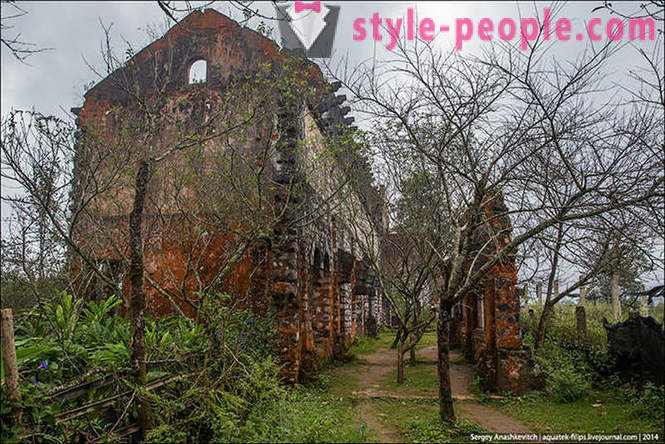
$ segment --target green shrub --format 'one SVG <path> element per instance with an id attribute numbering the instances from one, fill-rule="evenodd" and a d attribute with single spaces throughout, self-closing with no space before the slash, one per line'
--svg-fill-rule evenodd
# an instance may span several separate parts
<path id="1" fill-rule="evenodd" d="M 279 369 L 271 359 L 260 361 L 251 359 L 244 365 L 246 372 L 244 376 L 235 380 L 233 384 L 225 385 L 222 380 L 204 380 L 190 381 L 177 389 L 153 398 L 152 402 L 156 409 L 159 422 L 148 438 L 150 442 L 217 442 L 362 442 L 369 438 L 366 428 L 355 424 L 353 409 L 339 400 L 326 397 L 319 389 L 306 389 L 299 387 L 289 390 L 279 383 Z"/>
<path id="2" fill-rule="evenodd" d="M 665 399 L 665 386 L 658 387 L 648 381 L 641 389 L 633 388 L 628 388 L 625 393 L 626 404 L 630 406 L 631 417 L 640 418 L 645 418 L 654 421 L 658 421 L 665 417 L 665 404 L 663 400 Z"/>
<path id="3" fill-rule="evenodd" d="M 608 304 L 586 305 L 588 340 L 583 342 L 578 339 L 574 305 L 556 305 L 549 322 L 545 340 L 539 349 L 534 351 L 535 338 L 539 319 L 542 312 L 542 306 L 533 306 L 525 308 L 525 312 L 529 308 L 534 309 L 536 315 L 532 318 L 523 313 L 522 320 L 523 334 L 523 343 L 532 350 L 534 357 L 545 374 L 548 392 L 561 402 L 570 402 L 580 398 L 590 389 L 592 383 L 601 387 L 612 372 L 614 365 L 608 353 L 606 332 L 602 324 L 603 317 L 611 316 L 611 308 Z"/>
<path id="4" fill-rule="evenodd" d="M 584 380 L 584 377 L 578 373 L 570 366 L 565 367 L 551 371 L 547 376 L 547 383 L 553 398 L 559 402 L 572 402 L 577 400 L 584 396 L 588 391 L 590 387 L 590 383 Z"/>

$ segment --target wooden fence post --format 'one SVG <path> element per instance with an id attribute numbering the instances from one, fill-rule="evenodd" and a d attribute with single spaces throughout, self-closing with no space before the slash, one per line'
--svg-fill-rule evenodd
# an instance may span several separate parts
<path id="1" fill-rule="evenodd" d="M 585 306 L 586 300 L 586 289 L 584 285 L 583 285 L 581 286 L 580 287 L 580 295 L 579 304 L 583 306 Z"/>
<path id="2" fill-rule="evenodd" d="M 0 328 L 2 336 L 1 341 L 3 362 L 5 373 L 8 401 L 13 402 L 21 401 L 20 389 L 18 379 L 18 371 L 14 337 L 12 309 L 1 309 L 0 322 Z M 19 409 L 12 411 L 11 420 L 15 426 L 20 424 L 21 420 L 21 411 Z"/>
<path id="3" fill-rule="evenodd" d="M 542 282 L 538 282 L 536 285 L 536 289 L 538 302 L 539 305 L 542 305 Z"/>
<path id="4" fill-rule="evenodd" d="M 584 306 L 578 305 L 576 308 L 575 312 L 577 324 L 577 329 L 578 341 L 582 344 L 587 344 L 587 330 L 585 310 Z"/>
<path id="5" fill-rule="evenodd" d="M 621 307 L 619 295 L 619 271 L 615 270 L 612 275 L 612 285 L 611 289 L 612 295 L 612 304 L 614 320 L 615 322 L 619 322 L 621 319 Z"/>

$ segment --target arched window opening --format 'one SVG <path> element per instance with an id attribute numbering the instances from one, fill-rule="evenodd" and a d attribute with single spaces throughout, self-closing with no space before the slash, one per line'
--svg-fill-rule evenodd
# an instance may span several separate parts
<path id="1" fill-rule="evenodd" d="M 314 268 L 320 268 L 322 264 L 321 253 L 318 247 L 316 247 L 314 251 L 313 259 L 312 264 Z"/>
<path id="2" fill-rule="evenodd" d="M 207 62 L 204 60 L 196 60 L 191 66 L 189 72 L 189 79 L 188 84 L 200 83 L 205 83 L 207 76 Z"/>

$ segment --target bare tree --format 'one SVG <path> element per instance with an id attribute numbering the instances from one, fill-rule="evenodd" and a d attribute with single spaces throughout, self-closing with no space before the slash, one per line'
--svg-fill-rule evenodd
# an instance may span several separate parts
<path id="1" fill-rule="evenodd" d="M 435 248 L 446 271 L 436 286 L 440 305 L 438 326 L 440 413 L 443 420 L 454 419 L 448 369 L 448 342 L 450 311 L 453 305 L 474 288 L 494 266 L 509 272 L 511 257 L 526 243 L 541 235 L 562 243 L 569 225 L 599 217 L 614 217 L 625 211 L 663 207 L 663 113 L 656 105 L 631 98 L 595 99 L 591 96 L 603 88 L 603 69 L 617 48 L 611 44 L 591 51 L 571 64 L 549 61 L 547 47 L 539 39 L 527 53 L 499 44 L 479 59 L 437 49 L 433 44 L 416 40 L 413 45 L 399 44 L 388 63 L 367 63 L 349 72 L 329 66 L 331 75 L 343 83 L 357 103 L 359 110 L 374 119 L 376 138 L 382 138 L 393 150 L 414 153 L 433 176 L 430 185 L 443 196 L 437 214 L 444 214 L 453 234 Z M 507 205 L 493 214 L 486 212 L 500 192 Z M 646 95 L 657 103 L 663 94 L 656 88 Z M 509 217 L 511 224 L 498 230 L 492 227 Z M 656 69 L 654 73 L 659 80 L 663 74 Z"/>
<path id="2" fill-rule="evenodd" d="M 15 26 L 7 24 L 10 21 L 14 21 L 28 14 L 26 10 L 17 5 L 15 0 L 2 0 L 2 16 L 0 19 L 0 33 L 1 31 L 0 43 L 9 50 L 12 55 L 18 60 L 25 63 L 25 59 L 34 54 L 53 49 L 54 48 L 39 48 L 36 44 L 23 40 L 21 33 L 17 33 L 10 37 L 8 35 Z"/>

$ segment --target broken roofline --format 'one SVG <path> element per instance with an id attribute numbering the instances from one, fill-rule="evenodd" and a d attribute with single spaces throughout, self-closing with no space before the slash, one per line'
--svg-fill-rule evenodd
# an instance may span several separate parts
<path id="1" fill-rule="evenodd" d="M 125 62 L 123 66 L 118 67 L 108 74 L 85 93 L 85 98 L 101 93 L 108 88 L 115 88 L 116 85 L 108 85 L 125 70 L 130 61 L 139 66 L 145 64 L 152 56 L 161 51 L 177 45 L 179 39 L 187 38 L 191 41 L 194 35 L 208 37 L 212 34 L 219 36 L 234 36 L 228 43 L 232 40 L 243 40 L 251 45 L 243 45 L 247 47 L 261 47 L 265 61 L 277 61 L 287 56 L 296 56 L 302 59 L 313 80 L 317 80 L 328 89 L 330 85 L 325 80 L 318 66 L 313 62 L 305 58 L 299 53 L 286 48 L 280 48 L 277 43 L 256 31 L 240 24 L 227 16 L 213 9 L 207 9 L 203 11 L 197 10 L 193 11 L 180 21 L 172 26 L 163 36 L 144 47 Z M 184 63 L 191 64 L 196 58 L 207 60 L 211 58 L 205 54 L 210 48 L 197 48 Z M 176 64 L 178 60 L 170 59 L 171 64 Z M 183 84 L 187 84 L 183 76 Z M 252 63 L 254 67 L 258 63 Z M 180 60 L 181 65 L 184 60 Z"/>
<path id="2" fill-rule="evenodd" d="M 170 84 L 170 90 L 177 90 L 188 86 L 187 75 L 189 65 L 197 60 L 206 60 L 208 71 L 206 82 L 211 87 L 223 87 L 233 75 L 255 68 L 263 62 L 279 62 L 287 57 L 298 57 L 302 62 L 302 70 L 317 87 L 316 103 L 306 104 L 323 136 L 330 137 L 356 128 L 351 126 L 354 118 L 346 116 L 351 107 L 342 106 L 347 97 L 333 95 L 342 86 L 337 82 L 329 84 L 316 64 L 295 51 L 284 48 L 280 49 L 276 42 L 253 30 L 243 26 L 216 10 L 208 9 L 203 12 L 196 10 L 174 25 L 160 38 L 146 46 L 128 60 L 140 71 L 136 75 L 146 91 L 154 90 L 155 77 L 159 72 L 150 68 L 161 58 L 166 66 L 164 76 Z M 357 176 L 359 187 L 362 195 L 367 197 L 366 207 L 370 210 L 382 203 L 382 194 L 373 185 L 373 176 L 365 158 L 354 150 L 335 151 L 335 156 L 340 164 L 353 164 L 363 171 L 362 177 Z M 128 81 L 119 77 L 126 73 L 126 64 L 106 76 L 85 94 L 86 101 L 104 99 L 112 104 L 127 101 L 130 97 L 118 92 L 118 86 Z M 81 108 L 72 108 L 72 112 L 78 116 Z M 223 58 L 225 63 L 219 64 Z"/>

